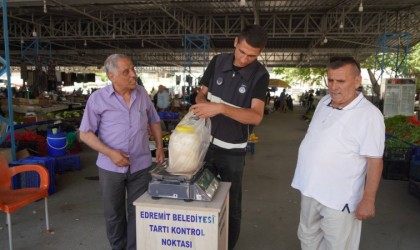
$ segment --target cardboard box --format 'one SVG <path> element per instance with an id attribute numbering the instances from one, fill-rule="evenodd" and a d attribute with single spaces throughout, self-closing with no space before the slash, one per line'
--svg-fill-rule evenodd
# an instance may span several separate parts
<path id="1" fill-rule="evenodd" d="M 44 121 L 48 120 L 48 116 L 47 115 L 43 113 L 41 114 L 42 113 L 37 113 L 36 116 L 36 120 L 37 122 Z"/>
<path id="2" fill-rule="evenodd" d="M 0 148 L 0 154 L 4 155 L 8 163 L 12 161 L 12 157 L 11 148 Z M 17 152 L 16 153 L 16 160 L 19 160 L 31 156 L 30 152 L 26 149 L 24 149 Z"/>
<path id="3" fill-rule="evenodd" d="M 21 150 L 17 152 L 16 153 L 16 159 L 18 160 L 31 156 L 30 151 L 29 153 L 28 149 L 25 149 Z"/>
<path id="4" fill-rule="evenodd" d="M 24 123 L 33 123 L 37 121 L 37 117 L 35 116 L 25 116 L 23 119 Z"/>

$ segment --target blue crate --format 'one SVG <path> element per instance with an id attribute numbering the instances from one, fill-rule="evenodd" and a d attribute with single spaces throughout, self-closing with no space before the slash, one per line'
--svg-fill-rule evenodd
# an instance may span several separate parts
<path id="1" fill-rule="evenodd" d="M 57 187 L 55 181 L 55 162 L 54 158 L 48 157 L 43 157 L 32 156 L 15 161 L 10 162 L 8 166 L 28 165 L 33 164 L 40 165 L 44 166 L 47 170 L 49 174 L 49 183 L 50 181 L 48 192 L 50 196 L 56 192 L 57 192 Z M 23 173 L 19 174 L 13 177 L 12 184 L 12 188 L 15 189 L 33 187 L 39 187 L 40 183 L 40 179 L 38 174 L 34 171 L 30 171 Z"/>
<path id="2" fill-rule="evenodd" d="M 415 156 L 419 156 L 420 158 L 420 147 L 416 145 L 413 145 L 412 148 L 412 155 Z"/>
<path id="3" fill-rule="evenodd" d="M 410 161 L 413 151 L 412 147 L 390 147 L 392 148 L 385 147 L 384 154 L 383 156 L 384 160 L 397 161 Z"/>
<path id="4" fill-rule="evenodd" d="M 409 181 L 409 194 L 410 194 L 416 197 L 420 200 L 420 182 L 415 181 L 411 179 Z"/>
<path id="5" fill-rule="evenodd" d="M 12 189 L 19 189 L 21 186 L 20 178 L 20 174 L 13 176 L 12 179 Z"/>
<path id="6" fill-rule="evenodd" d="M 409 179 L 410 161 L 411 160 L 392 160 L 384 159 L 382 176 L 384 179 L 391 180 L 402 180 L 406 181 Z"/>
<path id="7" fill-rule="evenodd" d="M 33 171 L 30 171 L 26 172 L 20 173 L 12 177 L 12 189 L 17 189 L 31 187 L 39 187 L 39 177 L 37 173 Z M 26 165 L 24 164 L 18 160 L 17 161 L 13 161 L 9 162 L 9 167 L 12 167 L 22 165 Z M 38 163 L 34 163 L 32 164 L 36 164 Z M 37 186 L 34 184 L 38 184 Z"/>
<path id="8" fill-rule="evenodd" d="M 177 112 L 167 112 L 166 117 L 168 119 L 178 119 L 179 117 L 179 113 Z"/>
<path id="9" fill-rule="evenodd" d="M 19 160 L 22 164 L 36 164 L 44 166 L 47 170 L 49 174 L 50 182 L 48 193 L 50 195 L 56 192 L 57 192 L 57 188 L 55 180 L 55 162 L 54 158 L 50 157 L 45 157 L 32 156 Z M 33 172 L 36 176 L 36 180 L 33 178 L 29 178 L 32 184 L 30 185 L 35 185 L 39 186 L 39 176 Z"/>
<path id="10" fill-rule="evenodd" d="M 178 119 L 180 114 L 178 112 L 174 112 L 169 111 L 165 112 L 157 112 L 161 120 L 168 119 Z"/>
<path id="11" fill-rule="evenodd" d="M 58 174 L 61 174 L 71 169 L 76 170 L 81 170 L 80 155 L 81 154 L 66 154 L 68 155 L 54 157 L 55 161 L 55 169 Z"/>
<path id="12" fill-rule="evenodd" d="M 420 182 L 420 155 L 413 155 L 410 164 L 410 169 L 409 173 L 410 179 L 412 179 L 415 181 Z"/>
<path id="13" fill-rule="evenodd" d="M 157 112 L 161 120 L 166 119 L 168 119 L 168 113 L 166 112 Z"/>

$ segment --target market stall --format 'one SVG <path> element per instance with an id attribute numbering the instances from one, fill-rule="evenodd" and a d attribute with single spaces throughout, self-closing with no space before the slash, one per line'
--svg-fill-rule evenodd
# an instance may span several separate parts
<path id="1" fill-rule="evenodd" d="M 390 180 L 401 180 L 409 182 L 409 193 L 420 199 L 420 123 L 417 116 L 408 116 L 398 115 L 385 119 L 386 131 L 386 136 L 384 158 L 383 178 Z"/>

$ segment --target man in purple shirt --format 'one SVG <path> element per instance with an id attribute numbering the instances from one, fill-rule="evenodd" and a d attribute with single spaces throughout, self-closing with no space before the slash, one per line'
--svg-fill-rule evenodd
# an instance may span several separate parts
<path id="1" fill-rule="evenodd" d="M 106 73 L 112 84 L 92 93 L 87 103 L 82 121 L 79 129 L 81 140 L 93 149 L 99 152 L 96 164 L 99 171 L 99 178 L 104 200 L 104 213 L 107 235 L 112 249 L 136 249 L 136 238 L 135 209 L 133 202 L 146 191 L 151 177 L 149 172 L 152 160 L 149 148 L 148 124 L 157 144 L 156 159 L 158 163 L 163 162 L 164 156 L 160 119 L 145 89 L 136 83 L 136 73 L 131 59 L 125 55 L 113 54 L 106 59 L 105 64 Z"/>

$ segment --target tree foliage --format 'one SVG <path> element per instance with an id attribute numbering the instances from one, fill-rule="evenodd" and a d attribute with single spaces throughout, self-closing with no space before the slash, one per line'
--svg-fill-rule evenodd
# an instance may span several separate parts
<path id="1" fill-rule="evenodd" d="M 287 68 L 282 67 L 273 69 L 273 73 L 282 77 L 282 80 L 288 81 L 292 87 L 301 83 L 305 83 L 315 87 L 317 86 L 326 87 L 326 69 L 322 68 Z M 388 75 L 392 75 L 392 71 L 395 71 L 396 66 L 395 65 L 396 60 L 389 51 L 388 54 L 384 55 L 380 53 L 371 56 L 361 63 L 362 68 L 377 70 L 381 70 L 382 61 Z M 407 59 L 407 77 L 417 77 L 417 83 L 420 84 L 420 43 L 419 43 L 412 47 Z M 402 76 L 402 68 L 400 68 L 398 74 L 398 75 Z M 402 60 L 402 56 L 400 55 L 399 59 Z"/>
<path id="2" fill-rule="evenodd" d="M 96 75 L 100 77 L 102 82 L 104 82 L 108 81 L 108 78 L 105 72 L 97 72 Z"/>
<path id="3" fill-rule="evenodd" d="M 364 68 L 376 70 L 381 70 L 382 65 L 385 72 L 389 75 L 394 76 L 396 71 L 398 76 L 403 76 L 403 71 L 404 67 L 401 66 L 406 57 L 405 53 L 393 53 L 389 52 L 385 54 L 381 53 L 374 54 L 369 57 L 362 63 L 362 67 Z M 420 74 L 420 43 L 418 43 L 411 48 L 407 56 L 406 73 L 406 77 L 414 77 Z"/>
<path id="4" fill-rule="evenodd" d="M 282 79 L 290 83 L 291 86 L 296 85 L 302 83 L 306 83 L 312 86 L 326 86 L 326 82 L 325 78 L 326 74 L 326 69 L 322 68 L 285 68 L 277 68 L 273 69 L 273 73 L 282 77 Z"/>
<path id="5" fill-rule="evenodd" d="M 409 74 L 415 76 L 413 75 L 419 76 L 420 74 L 420 43 L 418 43 L 414 46 L 413 46 L 412 50 L 408 57 L 408 66 Z"/>

